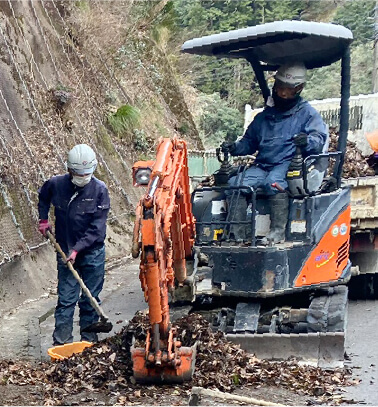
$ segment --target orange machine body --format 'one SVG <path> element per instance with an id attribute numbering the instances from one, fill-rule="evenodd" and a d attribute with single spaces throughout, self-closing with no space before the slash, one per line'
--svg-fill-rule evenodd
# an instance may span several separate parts
<path id="1" fill-rule="evenodd" d="M 339 216 L 324 235 L 311 253 L 301 270 L 293 286 L 298 287 L 332 281 L 337 281 L 341 276 L 347 266 L 349 257 L 350 223 L 350 215 L 351 209 L 349 205 Z"/>
<path id="2" fill-rule="evenodd" d="M 369 143 L 372 149 L 377 153 L 378 151 L 378 130 L 373 130 L 375 131 L 370 132 L 365 135 L 367 140 Z"/>
<path id="3" fill-rule="evenodd" d="M 175 332 L 170 326 L 168 299 L 168 292 L 174 289 L 175 279 L 180 285 L 186 280 L 186 259 L 191 258 L 195 232 L 194 221 L 191 209 L 189 178 L 187 160 L 187 149 L 185 141 L 176 139 L 161 139 L 157 149 L 157 156 L 155 162 L 138 162 L 133 166 L 134 180 L 136 179 L 138 169 L 150 168 L 151 172 L 146 194 L 142 198 L 137 206 L 133 240 L 133 256 L 137 257 L 141 250 L 140 279 L 146 302 L 148 302 L 151 328 L 148 335 L 144 349 L 134 348 L 132 353 L 135 379 L 145 382 L 155 381 L 160 377 L 161 381 L 179 381 L 186 380 L 191 376 L 194 363 L 192 363 L 193 349 L 182 347 L 175 337 Z"/>

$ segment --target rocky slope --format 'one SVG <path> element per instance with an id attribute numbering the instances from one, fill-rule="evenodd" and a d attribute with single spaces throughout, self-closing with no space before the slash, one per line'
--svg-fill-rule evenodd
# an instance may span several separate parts
<path id="1" fill-rule="evenodd" d="M 11 287 L 15 278 L 30 281 L 55 268 L 53 254 L 51 249 L 51 264 L 40 263 L 37 250 L 32 265 L 25 266 L 24 256 L 30 257 L 36 247 L 46 244 L 37 231 L 37 189 L 52 175 L 65 172 L 66 152 L 77 143 L 88 143 L 97 153 L 99 164 L 96 175 L 108 185 L 111 194 L 112 208 L 109 219 L 107 246 L 108 259 L 128 255 L 133 210 L 141 191 L 132 187 L 131 168 L 134 161 L 152 156 L 157 138 L 182 134 L 194 149 L 201 146 L 193 121 L 182 97 L 176 78 L 162 47 L 151 39 L 150 29 L 167 1 L 147 3 L 115 1 L 94 1 L 88 2 L 11 0 L 0 2 L 0 172 L 0 211 L 2 231 L 0 238 L 0 262 L 4 271 L 1 276 Z M 0 306 L 7 308 L 6 293 L 0 293 Z M 9 271 L 16 264 L 23 277 Z M 28 293 L 19 297 L 20 302 L 27 297 Z M 45 289 L 43 282 L 36 291 Z"/>

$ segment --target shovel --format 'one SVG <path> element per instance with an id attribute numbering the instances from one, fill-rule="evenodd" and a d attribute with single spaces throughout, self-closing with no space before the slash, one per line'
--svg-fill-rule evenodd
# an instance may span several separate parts
<path id="1" fill-rule="evenodd" d="M 61 256 L 63 260 L 72 273 L 74 277 L 78 282 L 82 290 L 88 298 L 92 306 L 100 318 L 100 321 L 92 324 L 82 329 L 81 332 L 107 333 L 112 330 L 113 326 L 96 300 L 92 295 L 77 272 L 74 268 L 71 262 L 67 262 L 67 258 L 65 254 L 59 245 L 50 231 L 46 231 L 46 235 L 57 251 Z"/>

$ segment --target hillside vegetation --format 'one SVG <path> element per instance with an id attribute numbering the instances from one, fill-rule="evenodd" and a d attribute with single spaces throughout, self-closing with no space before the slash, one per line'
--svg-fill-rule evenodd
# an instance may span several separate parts
<path id="1" fill-rule="evenodd" d="M 171 42 L 173 48 L 177 47 L 186 39 L 284 19 L 325 22 L 341 24 L 352 30 L 354 37 L 351 53 L 351 95 L 372 93 L 372 82 L 374 43 L 374 13 L 375 1 L 368 0 L 354 1 L 308 1 L 273 0 L 267 1 L 235 1 L 175 0 L 169 12 L 176 23 L 176 31 Z M 249 104 L 254 108 L 262 107 L 263 101 L 250 64 L 243 60 L 221 59 L 188 55 L 182 55 L 178 63 L 179 72 L 186 78 L 186 82 L 197 89 L 197 98 L 193 108 L 195 119 L 206 147 L 216 147 L 225 136 L 232 140 L 242 134 L 243 126 L 239 116 L 243 114 L 245 103 Z M 308 72 L 308 82 L 302 96 L 309 100 L 337 97 L 340 95 L 340 63 Z M 213 133 L 209 133 L 209 115 L 211 123 L 218 122 Z M 270 76 L 269 84 L 274 82 Z"/>
<path id="2" fill-rule="evenodd" d="M 134 207 L 142 192 L 132 186 L 131 169 L 134 161 L 153 157 L 157 140 L 161 137 L 184 136 L 191 148 L 200 149 L 202 145 L 190 112 L 187 107 L 169 56 L 153 34 L 166 2 L 112 1 L 22 1 L 0 1 L 0 66 L 2 79 L 0 83 L 0 169 L 0 213 L 2 229 L 0 240 L 0 266 L 2 266 L 0 300 L 5 307 L 10 307 L 32 294 L 23 289 L 21 294 L 10 301 L 6 287 L 14 287 L 16 278 L 32 288 L 33 295 L 42 294 L 48 283 L 46 279 L 41 282 L 37 277 L 44 269 L 49 274 L 55 262 L 52 248 L 50 252 L 51 263 L 43 261 L 41 255 L 33 256 L 34 265 L 24 270 L 24 256 L 47 243 L 37 230 L 38 218 L 37 208 L 38 188 L 52 175 L 65 172 L 66 153 L 77 143 L 87 143 L 95 149 L 99 163 L 95 175 L 106 182 L 110 190 L 111 204 L 106 245 L 108 262 L 129 255 Z M 17 271 L 13 272 L 13 263 Z"/>

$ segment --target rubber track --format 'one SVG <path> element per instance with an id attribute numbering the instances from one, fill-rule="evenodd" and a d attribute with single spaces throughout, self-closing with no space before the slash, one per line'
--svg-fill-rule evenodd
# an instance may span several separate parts
<path id="1" fill-rule="evenodd" d="M 311 302 L 308 312 L 308 317 L 307 319 L 309 332 L 345 332 L 347 316 L 348 290 L 346 286 L 339 286 L 333 288 L 328 291 L 328 294 L 315 297 Z"/>

